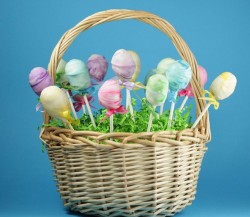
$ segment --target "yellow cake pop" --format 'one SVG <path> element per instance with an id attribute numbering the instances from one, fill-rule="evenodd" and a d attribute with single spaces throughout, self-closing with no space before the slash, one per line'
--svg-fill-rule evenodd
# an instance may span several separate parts
<path id="1" fill-rule="evenodd" d="M 64 122 L 65 123 L 69 124 L 69 123 L 73 124 L 77 124 L 77 120 L 76 122 L 72 117 L 70 112 L 71 110 L 70 103 L 68 98 L 66 94 L 63 90 L 56 86 L 49 86 L 43 90 L 40 96 L 40 100 L 42 105 L 44 109 L 50 116 L 54 118 L 58 118 Z"/>
<path id="2" fill-rule="evenodd" d="M 204 97 L 200 98 L 208 101 L 208 103 L 195 122 L 191 128 L 195 128 L 197 124 L 198 124 L 202 117 L 211 105 L 214 105 L 214 108 L 217 109 L 219 108 L 219 104 L 218 100 L 223 100 L 229 97 L 234 91 L 237 83 L 237 79 L 236 78 L 232 73 L 228 72 L 224 72 L 218 76 L 212 83 L 210 87 L 210 91 L 205 90 L 204 93 L 204 94 L 208 94 L 208 97 Z"/>

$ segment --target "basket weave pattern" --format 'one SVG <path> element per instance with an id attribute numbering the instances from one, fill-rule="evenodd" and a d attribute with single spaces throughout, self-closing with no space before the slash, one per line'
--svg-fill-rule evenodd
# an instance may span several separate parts
<path id="1" fill-rule="evenodd" d="M 170 216 L 190 205 L 195 196 L 199 171 L 206 148 L 206 144 L 210 138 L 210 127 L 208 113 L 206 112 L 197 129 L 186 129 L 182 131 L 170 131 L 142 133 L 117 132 L 108 134 L 89 131 L 77 131 L 52 127 L 43 128 L 40 136 L 42 141 L 46 143 L 46 147 L 54 170 L 58 188 L 65 205 L 71 209 L 83 213 L 104 216 Z M 206 105 L 204 100 L 198 100 L 202 93 L 196 60 L 186 44 L 169 23 L 161 18 L 148 12 L 124 10 L 110 10 L 95 14 L 85 19 L 64 34 L 53 51 L 48 70 L 55 81 L 55 73 L 58 63 L 67 49 L 79 33 L 99 24 L 114 20 L 133 18 L 147 23 L 162 31 L 170 37 L 179 53 L 190 65 L 193 71 L 193 75 L 191 83 L 196 99 L 197 115 L 199 115 Z M 45 114 L 43 123 L 48 123 L 49 117 Z"/>

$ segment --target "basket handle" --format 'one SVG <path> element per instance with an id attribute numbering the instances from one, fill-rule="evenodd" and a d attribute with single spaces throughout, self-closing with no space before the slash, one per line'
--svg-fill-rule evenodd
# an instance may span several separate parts
<path id="1" fill-rule="evenodd" d="M 164 33 L 169 36 L 180 55 L 184 60 L 188 62 L 192 69 L 193 73 L 191 81 L 191 85 L 195 96 L 196 106 L 196 112 L 197 118 L 206 106 L 206 101 L 198 99 L 203 96 L 203 88 L 202 88 L 196 60 L 193 54 L 185 42 L 172 26 L 172 25 L 165 20 L 151 13 L 143 11 L 127 10 L 121 9 L 116 10 L 109 10 L 96 13 L 86 18 L 65 33 L 61 38 L 55 47 L 52 53 L 49 64 L 48 70 L 54 82 L 55 81 L 55 77 L 57 65 L 68 48 L 76 37 L 83 31 L 100 24 L 116 20 L 131 19 L 135 19 L 141 21 L 150 25 L 158 29 Z M 210 137 L 210 130 L 209 115 L 207 111 L 200 121 L 200 126 L 205 133 L 209 139 Z M 47 114 L 45 114 L 44 119 L 44 123 L 47 123 L 49 119 Z"/>

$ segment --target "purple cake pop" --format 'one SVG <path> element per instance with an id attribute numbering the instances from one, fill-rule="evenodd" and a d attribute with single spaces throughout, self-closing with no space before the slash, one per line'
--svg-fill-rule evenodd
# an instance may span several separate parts
<path id="1" fill-rule="evenodd" d="M 103 80 L 107 72 L 108 67 L 108 63 L 104 56 L 98 54 L 94 54 L 90 56 L 87 63 L 87 66 L 91 77 L 97 81 L 99 81 L 99 82 Z"/>
<path id="2" fill-rule="evenodd" d="M 49 86 L 53 85 L 52 79 L 51 78 L 47 70 L 41 67 L 37 67 L 32 69 L 29 75 L 29 83 L 34 92 L 35 92 L 39 97 L 43 89 Z"/>

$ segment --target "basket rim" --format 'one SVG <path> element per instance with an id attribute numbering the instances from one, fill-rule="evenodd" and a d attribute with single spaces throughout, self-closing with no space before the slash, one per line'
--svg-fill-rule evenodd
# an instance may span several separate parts
<path id="1" fill-rule="evenodd" d="M 45 127 L 41 130 L 40 137 L 41 141 L 49 147 L 61 147 L 61 146 L 70 148 L 83 146 L 92 147 L 100 149 L 130 148 L 154 147 L 159 146 L 182 146 L 194 144 L 205 144 L 209 142 L 208 137 L 203 133 L 198 130 L 198 128 L 193 129 L 189 128 L 179 131 L 174 130 L 170 130 L 154 132 L 142 132 L 138 133 L 120 132 L 116 132 L 108 133 L 93 131 L 79 131 L 57 127 Z"/>

